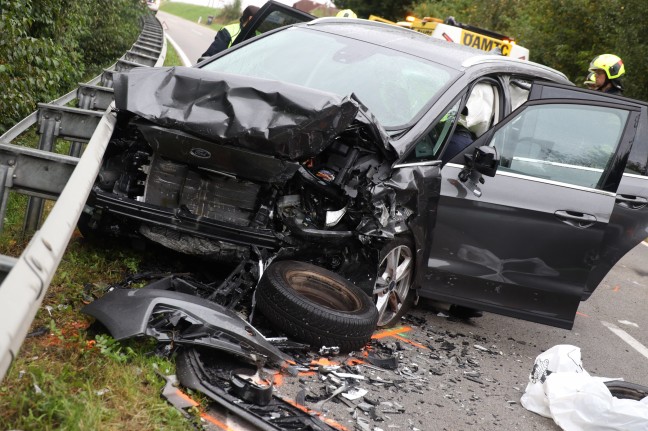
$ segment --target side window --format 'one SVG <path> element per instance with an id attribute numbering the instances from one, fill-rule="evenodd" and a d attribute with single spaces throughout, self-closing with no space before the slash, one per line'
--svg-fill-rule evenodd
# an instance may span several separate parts
<path id="1" fill-rule="evenodd" d="M 633 145 L 625 168 L 624 173 L 637 175 L 648 176 L 648 146 L 635 143 L 637 144 Z"/>
<path id="2" fill-rule="evenodd" d="M 474 140 L 489 130 L 500 120 L 501 100 L 499 88 L 491 81 L 484 80 L 473 86 L 467 99 L 463 98 L 452 105 L 433 128 L 419 141 L 410 155 L 406 158 L 405 162 L 410 163 L 440 159 L 445 163 L 462 153 Z M 462 108 L 462 100 L 466 100 L 464 105 Z"/>
<path id="3" fill-rule="evenodd" d="M 443 148 L 443 144 L 447 141 L 455 121 L 460 104 L 460 100 L 451 106 L 431 130 L 415 145 L 414 149 L 404 161 L 408 163 L 412 163 L 433 160 L 437 159 Z"/>
<path id="4" fill-rule="evenodd" d="M 514 119 L 508 123 L 495 134 L 492 143 L 498 150 L 501 161 L 500 170 L 591 188 L 597 188 L 608 164 L 615 152 L 626 124 L 629 112 L 619 109 L 571 104 L 532 105 L 526 108 Z"/>

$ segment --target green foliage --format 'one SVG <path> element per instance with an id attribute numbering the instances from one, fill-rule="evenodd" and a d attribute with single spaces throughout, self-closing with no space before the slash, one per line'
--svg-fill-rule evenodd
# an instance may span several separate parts
<path id="1" fill-rule="evenodd" d="M 585 0 L 427 0 L 415 2 L 410 10 L 418 17 L 430 16 L 444 19 L 451 15 L 462 22 L 512 36 L 522 45 L 530 49 L 531 60 L 554 68 L 566 74 L 571 81 L 580 85 L 586 76 L 589 63 L 596 55 L 610 52 L 623 58 L 626 69 L 624 83 L 626 96 L 648 101 L 648 74 L 643 73 L 648 67 L 648 44 L 641 42 L 645 36 L 645 17 L 648 12 L 648 3 L 644 0 L 600 0 L 596 2 Z M 334 2 L 338 8 L 350 8 L 363 17 L 373 14 L 393 20 L 402 20 L 407 8 L 402 1 L 395 5 L 385 1 L 375 2 L 364 0 L 339 0 Z"/>
<path id="2" fill-rule="evenodd" d="M 97 349 L 99 347 L 100 353 L 114 361 L 122 363 L 127 361 L 135 355 L 134 350 L 130 347 L 126 346 L 126 347 L 121 346 L 120 343 L 108 335 L 100 334 L 95 337 Z"/>
<path id="3" fill-rule="evenodd" d="M 241 6 L 241 0 L 233 0 L 232 2 L 222 7 L 221 12 L 221 17 L 224 22 L 234 21 L 238 21 L 240 18 L 242 13 Z"/>
<path id="4" fill-rule="evenodd" d="M 124 53 L 136 39 L 139 32 L 139 17 L 146 11 L 139 0 L 3 0 L 0 5 L 0 86 L 3 90 L 0 94 L 0 134 L 6 130 L 35 109 L 37 103 L 52 100 L 70 91 L 90 72 L 97 72 L 112 63 Z"/>
<path id="5" fill-rule="evenodd" d="M 395 21 L 399 21 L 403 20 L 413 7 L 412 1 L 408 0 L 400 0 L 396 1 L 390 0 L 375 0 L 371 1 L 363 0 L 334 0 L 333 2 L 338 9 L 350 9 L 354 11 L 359 18 L 368 18 L 371 14 Z"/>
<path id="6" fill-rule="evenodd" d="M 174 66 L 182 66 L 183 64 L 177 52 L 169 42 L 167 45 L 167 50 L 165 60 L 163 66 L 167 67 Z"/>

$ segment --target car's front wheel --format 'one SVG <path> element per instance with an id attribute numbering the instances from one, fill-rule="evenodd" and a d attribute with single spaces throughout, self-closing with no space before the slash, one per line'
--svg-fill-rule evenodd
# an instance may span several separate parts
<path id="1" fill-rule="evenodd" d="M 411 240 L 404 238 L 398 238 L 391 241 L 384 246 L 380 254 L 376 280 L 373 291 L 374 301 L 379 314 L 378 327 L 384 327 L 391 326 L 397 323 L 414 302 L 416 294 L 412 287 L 414 279 L 415 261 L 415 253 Z"/>
<path id="2" fill-rule="evenodd" d="M 336 273 L 308 263 L 296 261 L 280 261 L 273 263 L 267 268 L 259 282 L 256 293 L 256 302 L 259 309 L 277 328 L 292 336 L 317 348 L 324 346 L 338 346 L 343 353 L 359 349 L 369 342 L 376 327 L 378 316 L 370 297 L 358 287 Z"/>

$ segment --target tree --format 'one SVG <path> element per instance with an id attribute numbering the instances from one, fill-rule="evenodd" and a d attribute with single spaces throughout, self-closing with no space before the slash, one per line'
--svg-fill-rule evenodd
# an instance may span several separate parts
<path id="1" fill-rule="evenodd" d="M 333 2 L 338 9 L 351 9 L 357 14 L 359 18 L 367 18 L 371 15 L 377 15 L 384 18 L 395 21 L 402 21 L 412 9 L 412 0 L 334 0 Z"/>

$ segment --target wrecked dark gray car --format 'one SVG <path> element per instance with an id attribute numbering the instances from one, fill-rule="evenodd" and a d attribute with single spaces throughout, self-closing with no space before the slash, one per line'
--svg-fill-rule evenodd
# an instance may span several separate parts
<path id="1" fill-rule="evenodd" d="M 240 44 L 192 68 L 137 69 L 116 76 L 114 88 L 119 121 L 79 227 L 87 236 L 97 233 L 143 237 L 177 251 L 215 261 L 235 263 L 236 268 L 211 296 L 231 304 L 244 296 L 240 291 L 253 292 L 257 307 L 287 333 L 316 346 L 334 342 L 347 351 L 362 346 L 375 326 L 394 325 L 417 294 L 428 299 L 494 312 L 570 329 L 580 302 L 588 298 L 608 271 L 623 255 L 648 235 L 646 171 L 648 146 L 646 106 L 640 102 L 575 88 L 560 73 L 540 65 L 496 56 L 392 26 L 358 20 L 323 19 L 278 29 Z M 460 146 L 454 139 L 465 128 L 473 140 Z M 350 334 L 348 338 L 331 337 L 331 333 Z"/>

